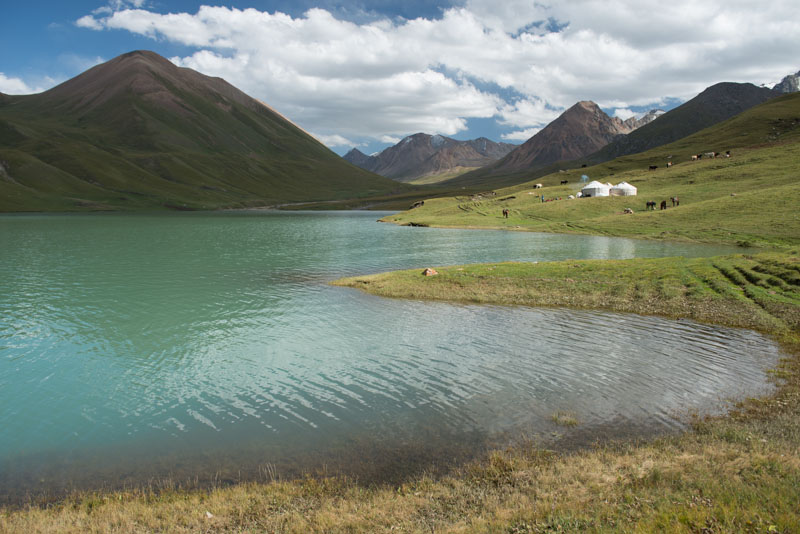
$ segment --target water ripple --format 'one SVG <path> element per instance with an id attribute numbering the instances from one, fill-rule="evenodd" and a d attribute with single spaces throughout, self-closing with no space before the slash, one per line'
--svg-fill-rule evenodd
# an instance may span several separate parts
<path id="1" fill-rule="evenodd" d="M 724 406 L 723 400 L 766 390 L 764 371 L 780 357 L 776 346 L 756 333 L 677 321 L 617 314 L 385 300 L 324 284 L 336 276 L 396 268 L 484 261 L 706 254 L 722 250 L 591 237 L 411 229 L 374 224 L 374 214 L 288 214 L 257 216 L 150 216 L 0 217 L 0 426 L 0 459 L 47 456 L 65 458 L 76 451 L 129 451 L 132 446 L 169 455 L 190 449 L 207 458 L 207 449 L 285 456 L 353 441 L 406 443 L 433 430 L 461 436 L 518 431 L 552 433 L 552 413 L 569 409 L 588 427 L 619 421 L 677 427 L 676 412 Z M 108 452 L 110 465 L 122 460 Z"/>

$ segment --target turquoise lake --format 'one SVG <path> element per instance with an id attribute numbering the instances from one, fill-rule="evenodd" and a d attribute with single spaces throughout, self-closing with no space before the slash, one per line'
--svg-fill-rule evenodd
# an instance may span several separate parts
<path id="1" fill-rule="evenodd" d="M 263 212 L 223 213 L 47 215 L 0 215 L 0 499 L 13 500 L 27 494 L 56 495 L 71 489 L 166 485 L 201 486 L 314 472 L 344 472 L 365 480 L 396 481 L 415 469 L 440 467 L 514 440 L 530 439 L 548 446 L 618 436 L 677 430 L 689 411 L 722 411 L 730 400 L 769 391 L 765 373 L 781 356 L 775 344 L 754 332 L 649 317 L 557 309 L 512 308 L 383 299 L 326 284 L 338 277 L 397 269 L 481 262 L 714 255 L 741 251 L 728 247 L 533 233 L 400 227 L 376 222 L 377 212 Z M 560 409 L 574 413 L 581 423 L 573 429 L 555 426 L 551 416 Z"/>

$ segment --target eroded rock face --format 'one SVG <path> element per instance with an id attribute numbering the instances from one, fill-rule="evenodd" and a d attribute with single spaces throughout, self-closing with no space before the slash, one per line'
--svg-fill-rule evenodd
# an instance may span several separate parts
<path id="1" fill-rule="evenodd" d="M 377 154 L 367 156 L 355 148 L 345 155 L 344 159 L 355 165 L 380 175 L 400 181 L 410 181 L 420 177 L 445 173 L 461 168 L 481 167 L 498 160 L 517 147 L 508 143 L 499 143 L 483 138 L 466 141 L 461 141 L 439 135 L 432 135 L 417 133 L 403 139 L 398 143 Z"/>
<path id="2" fill-rule="evenodd" d="M 784 77 L 782 81 L 773 88 L 773 91 L 783 94 L 791 93 L 800 91 L 800 70 L 797 73 Z"/>

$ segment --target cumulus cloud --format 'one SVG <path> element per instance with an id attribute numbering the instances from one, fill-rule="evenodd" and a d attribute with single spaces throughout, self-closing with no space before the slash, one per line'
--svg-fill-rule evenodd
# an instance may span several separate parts
<path id="1" fill-rule="evenodd" d="M 578 100 L 592 100 L 619 113 L 630 107 L 657 106 L 667 99 L 686 100 L 717 81 L 769 81 L 798 69 L 800 22 L 796 0 L 777 0 L 761 6 L 746 0 L 675 1 L 666 6 L 658 0 L 601 2 L 581 0 L 546 5 L 526 0 L 467 0 L 463 5 L 444 10 L 438 19 L 376 19 L 358 23 L 340 19 L 324 9 L 314 8 L 299 16 L 248 9 L 203 6 L 195 13 L 157 13 L 141 0 L 114 0 L 103 10 L 82 17 L 75 23 L 90 30 L 120 30 L 196 48 L 190 55 L 173 58 L 174 63 L 226 79 L 269 104 L 309 130 L 349 138 L 393 139 L 419 131 L 452 135 L 465 129 L 469 118 L 493 118 L 510 131 L 503 138 L 514 139 L 543 126 Z"/>
<path id="2" fill-rule="evenodd" d="M 0 72 L 0 92 L 7 94 L 20 95 L 37 93 L 42 91 L 43 89 L 39 87 L 33 88 L 21 79 L 16 77 L 7 77 L 4 73 Z"/>
<path id="3" fill-rule="evenodd" d="M 501 134 L 501 138 L 505 140 L 512 141 L 526 141 L 532 137 L 539 132 L 543 128 L 535 128 L 537 127 L 519 130 Z"/>
<path id="4" fill-rule="evenodd" d="M 75 23 L 77 26 L 94 30 L 102 30 L 104 27 L 104 25 L 92 15 L 87 15 L 78 19 Z"/>
<path id="5" fill-rule="evenodd" d="M 617 108 L 614 112 L 613 116 L 618 118 L 622 120 L 626 120 L 637 115 L 636 113 L 631 110 L 627 108 Z"/>
<path id="6" fill-rule="evenodd" d="M 332 147 L 342 147 L 363 146 L 359 143 L 356 143 L 342 136 L 337 134 L 327 135 L 321 134 L 317 134 L 312 132 L 311 135 L 321 142 L 327 146 Z"/>

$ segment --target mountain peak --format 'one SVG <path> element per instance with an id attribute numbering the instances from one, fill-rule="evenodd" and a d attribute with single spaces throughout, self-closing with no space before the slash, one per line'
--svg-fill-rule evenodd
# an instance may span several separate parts
<path id="1" fill-rule="evenodd" d="M 594 111 L 595 110 L 600 109 L 598 105 L 595 102 L 588 100 L 584 101 L 580 101 L 576 103 L 573 107 L 573 108 L 578 107 L 584 108 L 585 109 Z"/>
<path id="2" fill-rule="evenodd" d="M 222 80 L 174 64 L 151 51 L 136 50 L 102 63 L 44 93 L 7 98 L 16 105 L 0 105 L 0 122 L 12 133 L 5 135 L 12 148 L 28 152 L 28 159 L 40 162 L 27 168 L 17 166 L 14 177 L 22 184 L 32 184 L 20 195 L 31 197 L 40 182 L 35 179 L 38 168 L 56 169 L 52 179 L 60 185 L 51 189 L 65 195 L 52 201 L 61 208 L 78 198 L 87 205 L 97 202 L 107 206 L 230 205 L 328 199 L 392 191 L 398 184 L 349 166 L 322 144 L 270 108 Z M 41 191 L 38 196 L 56 196 L 51 191 Z"/>
<path id="3" fill-rule="evenodd" d="M 401 181 L 411 181 L 421 177 L 435 175 L 466 167 L 479 167 L 495 161 L 516 147 L 506 143 L 496 143 L 485 138 L 467 141 L 460 141 L 438 134 L 417 133 L 406 137 L 395 145 L 388 147 L 375 156 L 363 156 L 351 149 L 344 157 L 347 161 L 372 172 Z"/>
<path id="4" fill-rule="evenodd" d="M 631 130 L 620 119 L 610 117 L 593 101 L 579 101 L 528 140 L 495 164 L 487 168 L 486 172 L 493 174 L 510 173 L 526 170 L 542 168 L 555 162 L 575 159 L 591 154 L 607 144 L 617 136 Z"/>

